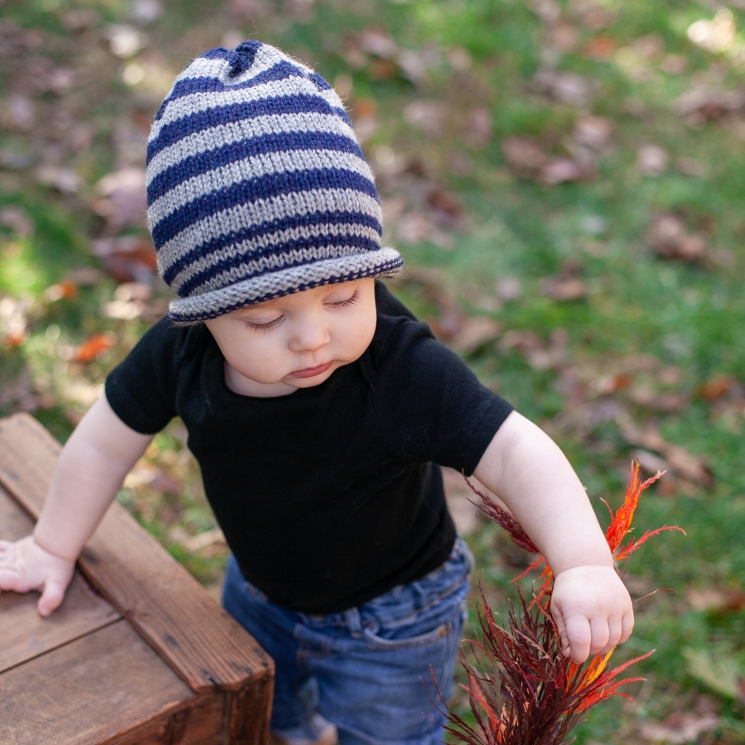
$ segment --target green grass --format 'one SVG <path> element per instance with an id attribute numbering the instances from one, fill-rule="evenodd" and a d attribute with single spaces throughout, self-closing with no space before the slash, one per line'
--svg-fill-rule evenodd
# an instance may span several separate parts
<path id="1" fill-rule="evenodd" d="M 636 520 L 640 530 L 664 524 L 680 524 L 689 535 L 664 534 L 635 555 L 629 571 L 648 579 L 649 586 L 675 589 L 640 602 L 635 637 L 618 655 L 621 659 L 656 648 L 656 654 L 638 668 L 649 680 L 639 707 L 617 702 L 601 706 L 578 731 L 578 743 L 634 743 L 636 722 L 692 707 L 698 694 L 714 695 L 724 723 L 713 743 L 743 742 L 743 707 L 713 687 L 687 663 L 684 650 L 710 650 L 713 661 L 732 658 L 745 672 L 745 611 L 694 610 L 686 598 L 687 587 L 740 588 L 745 571 L 745 476 L 741 467 L 743 413 L 717 414 L 712 405 L 695 397 L 699 385 L 716 374 L 731 374 L 745 384 L 744 235 L 745 145 L 721 119 L 693 129 L 670 110 L 673 100 L 690 88 L 694 75 L 730 89 L 742 83 L 743 63 L 696 48 L 685 37 L 690 22 L 713 15 L 707 4 L 692 2 L 602 2 L 615 13 L 614 25 L 598 31 L 578 26 L 578 48 L 559 57 L 557 67 L 595 80 L 596 92 L 587 111 L 613 119 L 613 148 L 600 160 L 596 180 L 547 188 L 516 177 L 506 168 L 499 140 L 510 135 L 536 135 L 557 149 L 571 133 L 579 111 L 530 93 L 529 80 L 541 66 L 542 25 L 526 4 L 510 0 L 385 1 L 333 0 L 317 3 L 308 20 L 293 21 L 291 12 L 271 12 L 263 21 L 238 20 L 212 2 L 166 2 L 164 16 L 145 29 L 152 43 L 141 56 L 170 75 L 232 28 L 277 45 L 312 62 L 330 81 L 349 73 L 355 99 L 374 99 L 381 123 L 364 146 L 373 161 L 381 146 L 422 165 L 428 179 L 459 195 L 469 218 L 469 231 L 455 234 L 452 250 L 431 243 L 403 244 L 389 231 L 411 266 L 438 267 L 462 307 L 478 313 L 474 297 L 493 295 L 499 279 L 512 275 L 523 281 L 523 296 L 490 313 L 505 329 L 532 330 L 545 340 L 558 328 L 568 332 L 568 366 L 588 375 L 587 370 L 613 371 L 625 355 L 646 353 L 681 371 L 671 390 L 690 395 L 690 404 L 677 413 L 658 413 L 629 401 L 622 392 L 608 399 L 626 408 L 637 422 L 657 425 L 667 440 L 708 459 L 716 478 L 711 489 L 684 483 L 669 497 L 659 490 L 646 494 Z M 117 79 L 120 63 L 107 57 L 87 95 L 55 98 L 52 93 L 30 93 L 46 113 L 67 107 L 76 123 L 94 127 L 92 150 L 67 156 L 86 182 L 78 195 L 60 195 L 33 182 L 33 170 L 5 171 L 0 206 L 19 205 L 32 217 L 36 231 L 26 238 L 0 227 L 0 296 L 29 299 L 29 339 L 22 346 L 2 349 L 0 376 L 11 387 L 26 370 L 46 401 L 35 413 L 62 440 L 86 405 L 65 392 L 76 382 L 101 383 L 110 367 L 125 354 L 147 325 L 102 318 L 99 305 L 112 299 L 117 284 L 110 278 L 80 290 L 79 299 L 43 302 L 44 291 L 75 267 L 97 264 L 86 247 L 104 228 L 90 208 L 95 181 L 114 168 L 116 124 L 136 110 L 152 117 L 161 95 L 145 86 L 131 90 Z M 533 370 L 521 355 L 489 342 L 467 358 L 475 370 L 523 413 L 551 429 L 571 459 L 604 519 L 600 496 L 618 505 L 632 449 L 611 418 L 576 429 L 560 424 L 570 405 L 557 370 Z M 193 535 L 213 526 L 194 464 L 183 455 L 183 437 L 176 423 L 156 439 L 145 460 L 180 479 L 182 493 L 166 497 L 141 485 L 123 490 L 122 500 L 206 585 L 217 583 L 225 553 L 189 554 L 174 537 L 174 525 Z M 467 49 L 474 61 L 470 72 L 458 78 L 443 56 L 429 72 L 429 84 L 419 90 L 403 77 L 372 79 L 369 68 L 350 69 L 342 54 L 345 34 L 372 25 L 389 28 L 400 45 L 414 50 L 429 42 L 442 50 Z M 56 39 L 49 52 L 59 65 L 85 64 L 63 32 L 62 15 L 71 8 L 94 7 L 102 24 L 124 20 L 128 5 L 122 2 L 13 2 L 5 3 L 3 17 Z M 694 267 L 656 258 L 645 240 L 652 215 L 662 210 L 680 214 L 691 231 L 703 231 L 712 246 L 731 253 L 733 266 Z M 441 138 L 427 138 L 404 119 L 405 105 L 419 99 L 442 101 L 454 112 L 478 104 L 489 107 L 495 135 L 482 150 L 467 146 L 463 131 L 446 128 Z M 666 53 L 684 55 L 689 69 L 678 76 L 661 71 L 658 60 L 646 64 L 645 79 L 636 79 L 616 57 L 599 61 L 583 54 L 583 44 L 597 34 L 608 34 L 618 50 L 651 33 L 662 37 Z M 484 588 L 502 598 L 514 597 L 508 547 L 492 525 L 469 537 L 483 571 Z M 688 176 L 672 166 L 659 177 L 641 177 L 635 165 L 638 146 L 657 143 L 675 157 L 695 158 L 706 166 L 707 176 Z M 540 294 L 541 279 L 557 273 L 566 260 L 579 258 L 590 290 L 585 299 L 561 304 Z M 87 366 L 66 362 L 59 350 L 104 329 L 118 333 L 113 351 Z M 38 144 L 34 131 L 7 131 L 0 146 L 14 152 L 33 152 Z M 437 309 L 410 285 L 396 290 L 420 314 L 433 315 Z M 454 173 L 447 164 L 454 150 L 471 159 L 470 173 Z M 383 198 L 406 192 L 394 178 L 379 178 Z M 18 81 L 0 77 L 0 95 L 8 96 Z M 602 218 L 603 231 L 587 231 L 588 219 Z M 9 396 L 4 414 L 20 404 Z M 745 17 L 735 10 L 740 29 Z"/>

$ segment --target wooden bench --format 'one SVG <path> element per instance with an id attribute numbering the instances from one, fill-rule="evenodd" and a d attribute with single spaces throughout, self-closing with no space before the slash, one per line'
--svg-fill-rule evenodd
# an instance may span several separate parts
<path id="1" fill-rule="evenodd" d="M 78 568 L 62 607 L 46 620 L 36 614 L 37 594 L 0 593 L 0 744 L 10 745 L 264 745 L 268 739 L 274 663 L 245 630 L 230 617 L 180 565 L 119 505 L 114 503 L 79 559 Z M 31 416 L 20 414 L 0 420 L 0 538 L 12 540 L 28 535 L 41 510 L 61 445 Z"/>

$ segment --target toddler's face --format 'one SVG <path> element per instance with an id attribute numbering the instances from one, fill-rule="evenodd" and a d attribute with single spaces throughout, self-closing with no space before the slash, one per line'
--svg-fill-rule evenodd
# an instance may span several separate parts
<path id="1" fill-rule="evenodd" d="M 226 360 L 226 381 L 230 389 L 244 395 L 265 397 L 285 395 L 297 389 L 315 386 L 327 380 L 335 370 L 358 359 L 370 344 L 376 328 L 376 311 L 374 293 L 374 279 L 366 278 L 343 283 L 322 286 L 237 310 L 205 322 L 218 344 Z"/>

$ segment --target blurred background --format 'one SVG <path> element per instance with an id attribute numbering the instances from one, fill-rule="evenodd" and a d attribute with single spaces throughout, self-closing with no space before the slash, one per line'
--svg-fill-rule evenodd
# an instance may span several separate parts
<path id="1" fill-rule="evenodd" d="M 104 0 L 4 0 L 0 10 L 0 415 L 28 410 L 63 441 L 101 391 L 106 374 L 167 307 L 169 293 L 154 273 L 155 259 L 144 221 L 144 163 L 148 128 L 175 75 L 194 57 L 213 46 L 234 47 L 247 37 L 273 43 L 319 71 L 343 97 L 378 181 L 389 243 L 401 249 L 409 268 L 391 288 L 493 387 L 558 440 L 577 469 L 604 525 L 608 517 L 600 498 L 619 506 L 632 457 L 649 473 L 668 473 L 641 501 L 636 529 L 679 524 L 689 534 L 665 533 L 634 555 L 625 578 L 634 598 L 673 587 L 638 601 L 636 634 L 616 655 L 621 660 L 657 649 L 636 671 L 648 680 L 628 688 L 635 700 L 604 703 L 578 731 L 578 743 L 745 743 L 745 482 L 742 437 L 745 414 L 745 0 L 654 0 Z M 207 505 L 182 424 L 173 421 L 128 478 L 119 500 L 217 597 L 227 549 Z M 504 608 L 515 587 L 508 581 L 530 562 L 499 530 L 479 518 L 459 475 L 447 473 L 449 498 L 461 530 L 478 556 L 483 592 L 495 608 Z"/>

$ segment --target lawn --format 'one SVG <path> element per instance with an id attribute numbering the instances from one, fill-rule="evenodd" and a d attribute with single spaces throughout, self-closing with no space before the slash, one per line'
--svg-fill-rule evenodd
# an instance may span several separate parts
<path id="1" fill-rule="evenodd" d="M 614 508 L 621 502 L 630 460 L 638 457 L 645 473 L 668 472 L 645 496 L 636 519 L 639 530 L 677 524 L 688 534 L 664 533 L 635 554 L 626 572 L 629 589 L 639 599 L 635 636 L 616 654 L 621 660 L 657 649 L 637 670 L 648 680 L 628 688 L 635 700 L 604 703 L 577 729 L 578 743 L 740 743 L 745 741 L 745 475 L 741 467 L 745 392 L 745 217 L 745 5 L 739 0 L 727 8 L 712 2 L 617 0 L 439 0 L 232 0 L 225 2 L 134 0 L 6 0 L 0 12 L 0 381 L 0 414 L 29 410 L 62 441 L 101 390 L 105 375 L 167 306 L 168 290 L 153 276 L 153 254 L 143 219 L 142 174 L 148 126 L 176 74 L 201 51 L 252 37 L 275 44 L 318 69 L 343 96 L 376 176 L 386 219 L 386 240 L 401 250 L 409 268 L 391 288 L 474 368 L 482 380 L 547 430 L 567 452 L 606 525 L 605 498 Z M 156 440 L 126 482 L 119 500 L 215 594 L 227 556 L 179 423 L 174 421 Z M 447 477 L 454 508 L 477 558 L 483 590 L 497 609 L 516 596 L 510 580 L 527 562 L 496 526 L 474 517 L 457 476 Z"/>

